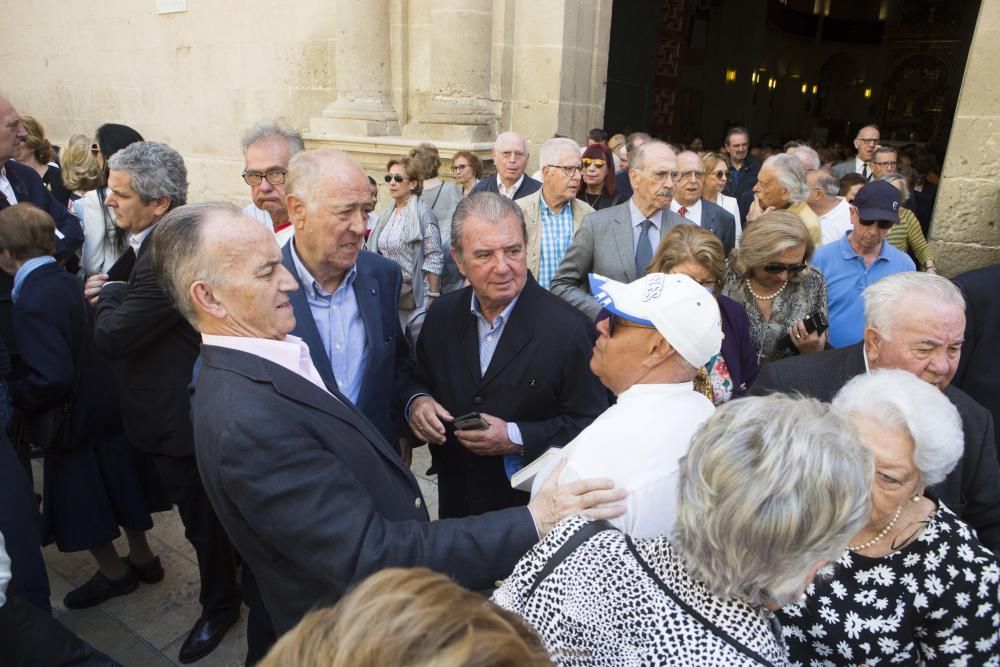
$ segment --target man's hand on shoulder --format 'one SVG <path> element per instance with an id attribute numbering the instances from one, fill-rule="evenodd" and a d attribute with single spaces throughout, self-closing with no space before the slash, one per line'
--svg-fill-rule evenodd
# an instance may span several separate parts
<path id="1" fill-rule="evenodd" d="M 624 499 L 628 493 L 623 489 L 615 487 L 611 479 L 597 478 L 584 479 L 561 485 L 557 482 L 566 463 L 566 459 L 562 459 L 529 503 L 528 507 L 540 536 L 544 538 L 556 523 L 569 516 L 580 515 L 597 520 L 615 518 L 624 515 L 625 506 L 617 502 Z"/>
<path id="2" fill-rule="evenodd" d="M 482 456 L 493 456 L 520 453 L 523 448 L 511 442 L 509 436 L 507 422 L 499 418 L 480 412 L 481 417 L 489 424 L 489 428 L 482 430 L 456 430 L 456 437 L 461 444 L 472 453 Z"/>
<path id="3" fill-rule="evenodd" d="M 410 409 L 409 418 L 409 424 L 415 435 L 420 439 L 429 443 L 444 444 L 446 440 L 446 434 L 443 422 L 452 422 L 453 418 L 447 410 L 431 397 L 424 395 L 413 399 Z"/>

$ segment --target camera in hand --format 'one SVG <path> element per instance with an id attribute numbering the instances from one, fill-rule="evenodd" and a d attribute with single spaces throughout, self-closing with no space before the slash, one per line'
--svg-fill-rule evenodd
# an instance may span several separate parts
<path id="1" fill-rule="evenodd" d="M 803 319 L 803 324 L 806 330 L 809 334 L 816 333 L 821 334 L 829 328 L 829 324 L 826 316 L 822 311 L 818 311 Z M 777 341 L 776 346 L 776 351 L 785 351 L 790 350 L 797 353 L 797 348 L 793 343 L 790 333 Z"/>

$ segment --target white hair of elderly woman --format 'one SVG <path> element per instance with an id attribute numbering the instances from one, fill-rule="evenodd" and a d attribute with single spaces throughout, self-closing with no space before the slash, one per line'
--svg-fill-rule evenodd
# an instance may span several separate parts
<path id="1" fill-rule="evenodd" d="M 959 461 L 964 451 L 964 439 L 961 418 L 956 407 L 940 389 L 905 371 L 894 369 L 881 369 L 854 378 L 839 391 L 832 403 L 835 410 L 849 416 L 863 416 L 883 425 L 902 427 L 908 432 L 914 443 L 913 462 L 920 472 L 925 485 L 929 486 L 942 482 Z"/>
<path id="2" fill-rule="evenodd" d="M 784 606 L 802 595 L 808 572 L 820 561 L 839 560 L 850 538 L 867 522 L 874 465 L 870 452 L 859 442 L 855 430 L 847 420 L 819 401 L 776 394 L 727 402 L 706 422 L 679 463 L 678 512 L 671 541 L 684 559 L 688 572 L 721 598 L 737 596 L 759 606 L 774 603 Z"/>
<path id="3" fill-rule="evenodd" d="M 893 331 L 901 315 L 905 314 L 907 304 L 921 299 L 929 301 L 951 304 L 965 311 L 965 300 L 958 287 L 945 277 L 928 273 L 909 271 L 884 277 L 865 289 L 863 294 L 866 325 L 878 329 L 884 339 L 891 340 Z"/>

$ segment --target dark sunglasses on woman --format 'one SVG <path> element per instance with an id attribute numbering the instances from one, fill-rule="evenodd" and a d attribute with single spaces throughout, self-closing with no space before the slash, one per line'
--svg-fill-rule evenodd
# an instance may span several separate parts
<path id="1" fill-rule="evenodd" d="M 774 262 L 766 264 L 763 268 L 767 273 L 778 274 L 786 271 L 791 274 L 796 274 L 805 270 L 809 266 L 805 263 L 789 265 Z"/>
<path id="2" fill-rule="evenodd" d="M 387 174 L 384 176 L 384 180 L 387 184 L 394 180 L 398 183 L 401 183 L 408 179 L 399 174 Z"/>

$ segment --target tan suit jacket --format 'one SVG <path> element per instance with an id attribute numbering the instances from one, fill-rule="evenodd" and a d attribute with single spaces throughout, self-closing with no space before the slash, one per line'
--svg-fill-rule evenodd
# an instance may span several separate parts
<path id="1" fill-rule="evenodd" d="M 528 267 L 532 274 L 537 277 L 540 267 L 541 233 L 540 202 L 543 191 L 539 190 L 514 202 L 521 207 L 524 213 L 527 231 L 527 247 Z M 569 203 L 573 208 L 574 228 L 574 234 L 579 230 L 585 215 L 595 212 L 593 208 L 581 200 L 574 198 Z"/>

